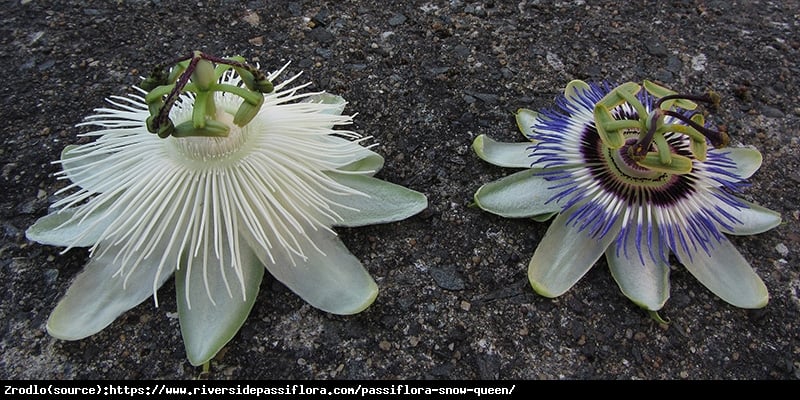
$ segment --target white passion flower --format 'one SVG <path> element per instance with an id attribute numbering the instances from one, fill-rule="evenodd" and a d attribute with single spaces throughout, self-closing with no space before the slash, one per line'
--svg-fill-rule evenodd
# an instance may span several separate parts
<path id="1" fill-rule="evenodd" d="M 769 295 L 763 282 L 724 234 L 745 235 L 760 233 L 778 226 L 781 215 L 735 196 L 761 164 L 761 153 L 751 148 L 723 148 L 728 142 L 727 134 L 706 128 L 702 114 L 693 112 L 699 102 L 719 102 L 714 96 L 680 95 L 646 80 L 642 86 L 631 82 L 616 87 L 573 80 L 556 100 L 557 108 L 538 113 L 523 109 L 515 115 L 520 129 L 530 142 L 502 144 L 482 135 L 474 140 L 473 148 L 482 159 L 498 166 L 527 169 L 483 186 L 474 194 L 475 203 L 482 209 L 509 218 L 529 217 L 542 222 L 556 215 L 529 263 L 528 278 L 535 291 L 549 298 L 566 293 L 604 254 L 610 271 L 624 295 L 643 308 L 655 312 L 663 307 L 669 296 L 670 253 L 711 292 L 732 305 L 744 308 L 765 307 Z"/>
<path id="2" fill-rule="evenodd" d="M 110 97 L 111 108 L 100 108 L 82 124 L 100 128 L 82 135 L 96 139 L 88 144 L 68 147 L 62 152 L 60 177 L 73 181 L 58 193 L 73 192 L 53 205 L 54 211 L 39 220 L 25 232 L 31 241 L 68 248 L 90 247 L 90 260 L 51 314 L 46 328 L 53 337 L 75 341 L 100 331 L 120 315 L 155 294 L 170 276 L 175 275 L 179 320 L 188 358 L 193 365 L 205 364 L 237 333 L 253 306 L 265 270 L 314 307 L 335 314 L 356 314 L 372 304 L 379 288 L 360 262 L 347 250 L 332 227 L 353 227 L 402 220 L 427 208 L 425 195 L 372 177 L 383 165 L 383 158 L 361 144 L 367 137 L 334 127 L 351 124 L 353 116 L 341 115 L 346 103 L 342 97 L 324 93 L 297 93 L 310 83 L 292 87 L 297 75 L 272 86 L 283 69 L 265 76 L 239 59 L 220 59 L 197 52 L 167 72 L 157 71 L 143 83 L 142 96 Z"/>

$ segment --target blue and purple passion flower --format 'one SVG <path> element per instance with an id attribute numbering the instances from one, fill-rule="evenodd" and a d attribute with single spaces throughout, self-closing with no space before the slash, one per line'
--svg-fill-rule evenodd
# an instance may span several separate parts
<path id="1" fill-rule="evenodd" d="M 648 81 L 640 85 L 630 82 L 618 86 L 571 81 L 556 102 L 557 107 L 537 113 L 523 108 L 516 115 L 518 126 L 530 142 L 501 144 L 481 134 L 472 145 L 481 158 L 497 166 L 525 169 L 482 187 L 473 196 L 477 207 L 508 218 L 532 218 L 540 222 L 555 217 L 529 263 L 528 276 L 534 291 L 551 298 L 567 292 L 604 254 L 614 279 L 623 293 L 640 307 L 653 311 L 661 310 L 669 296 L 670 254 L 720 299 L 740 308 L 761 308 L 769 302 L 767 287 L 725 235 L 749 235 L 764 232 L 781 224 L 780 214 L 737 197 L 750 177 L 760 166 L 763 158 L 757 150 L 745 147 L 727 147 L 728 135 L 707 126 L 696 104 L 719 102 L 715 96 L 682 95 Z"/>

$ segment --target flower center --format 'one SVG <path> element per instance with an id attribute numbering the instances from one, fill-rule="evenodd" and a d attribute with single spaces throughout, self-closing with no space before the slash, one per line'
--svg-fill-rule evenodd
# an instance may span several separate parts
<path id="1" fill-rule="evenodd" d="M 634 129 L 627 130 L 624 134 L 622 146 L 614 149 L 607 146 L 600 138 L 595 129 L 589 128 L 583 136 L 584 140 L 582 154 L 586 162 L 587 168 L 594 181 L 608 193 L 613 193 L 615 197 L 630 202 L 645 198 L 654 205 L 668 205 L 689 195 L 694 190 L 691 182 L 695 179 L 692 174 L 676 174 L 655 169 L 644 166 L 631 155 L 630 149 L 637 145 L 639 140 L 639 131 Z M 672 157 L 692 157 L 687 140 L 683 136 L 672 133 L 667 135 L 665 139 Z"/>
<path id="2" fill-rule="evenodd" d="M 199 169 L 203 169 L 216 166 L 222 163 L 227 164 L 241 160 L 246 155 L 248 146 L 246 145 L 251 137 L 250 130 L 255 128 L 253 123 L 240 127 L 233 123 L 234 118 L 230 113 L 220 110 L 217 114 L 216 120 L 226 125 L 230 131 L 226 137 L 210 137 L 194 136 L 169 138 L 169 150 L 173 157 L 180 159 L 182 163 Z"/>
<path id="3" fill-rule="evenodd" d="M 634 180 L 659 180 L 659 176 L 664 176 L 665 174 L 645 167 L 637 163 L 630 153 L 630 149 L 635 146 L 638 141 L 636 137 L 629 137 L 621 148 L 617 149 L 611 149 L 607 148 L 606 156 L 608 165 L 613 165 L 620 174 Z M 603 146 L 601 141 L 599 145 Z"/>

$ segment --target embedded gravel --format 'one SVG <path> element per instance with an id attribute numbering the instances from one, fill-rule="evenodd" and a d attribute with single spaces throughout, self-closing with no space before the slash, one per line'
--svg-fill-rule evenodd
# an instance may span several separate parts
<path id="1" fill-rule="evenodd" d="M 45 319 L 87 260 L 86 249 L 74 249 L 62 255 L 60 249 L 28 242 L 23 231 L 45 213 L 57 190 L 67 184 L 52 176 L 59 168 L 51 163 L 65 145 L 79 141 L 77 124 L 110 95 L 126 94 L 153 65 L 197 49 L 216 55 L 240 54 L 272 71 L 290 60 L 289 74 L 303 71 L 313 88 L 345 96 L 357 131 L 372 136 L 387 164 L 378 177 L 428 194 L 430 209 L 399 223 L 340 230 L 341 237 L 375 278 L 381 291 L 375 303 L 360 315 L 332 316 L 310 307 L 271 277 L 266 277 L 255 308 L 236 338 L 211 362 L 210 379 L 800 379 L 800 204 L 797 187 L 800 182 L 799 2 L 764 1 L 597 2 L 593 1 L 331 1 L 5 0 L 0 7 L 0 57 L 7 73 L 0 84 L 3 126 L 0 154 L 0 283 L 0 379 L 194 379 L 202 374 L 186 360 L 179 329 L 172 281 L 161 288 L 159 308 L 147 300 L 97 335 L 73 343 L 52 339 L 44 330 Z M 772 295 L 768 307 L 757 311 L 737 309 L 716 298 L 678 264 L 671 273 L 672 296 L 661 313 L 670 323 L 658 324 L 621 294 L 602 261 L 564 296 L 550 300 L 535 294 L 527 283 L 526 266 L 548 224 L 504 219 L 469 207 L 474 191 L 482 184 L 513 172 L 479 161 L 469 146 L 479 133 L 504 141 L 522 140 L 511 113 L 518 108 L 545 108 L 571 79 L 622 81 L 652 79 L 684 92 L 718 91 L 724 100 L 711 122 L 726 125 L 735 144 L 753 145 L 764 153 L 764 162 L 743 197 L 783 213 L 783 225 L 757 236 L 731 238 L 764 280 Z"/>

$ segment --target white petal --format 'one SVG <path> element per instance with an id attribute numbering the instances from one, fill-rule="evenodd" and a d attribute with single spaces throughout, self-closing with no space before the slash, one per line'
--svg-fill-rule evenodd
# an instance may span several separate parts
<path id="1" fill-rule="evenodd" d="M 485 135 L 479 135 L 473 142 L 472 147 L 478 156 L 482 159 L 497 166 L 513 168 L 530 168 L 532 160 L 529 156 L 532 143 L 528 142 L 512 143 L 497 142 Z"/>
<path id="2" fill-rule="evenodd" d="M 107 153 L 95 152 L 90 155 L 82 155 L 75 152 L 80 146 L 74 145 L 68 145 L 61 151 L 61 164 L 65 175 L 73 182 L 85 189 L 92 191 L 92 188 L 96 187 L 98 178 L 91 179 L 84 176 L 86 173 L 80 173 L 80 168 L 84 165 L 92 164 L 105 159 L 109 156 Z"/>
<path id="3" fill-rule="evenodd" d="M 643 234 L 640 239 L 641 258 L 637 243 L 636 232 L 629 232 L 623 248 L 618 249 L 612 243 L 606 251 L 606 258 L 608 262 L 611 274 L 619 286 L 624 295 L 641 307 L 652 311 L 656 311 L 662 308 L 669 297 L 670 286 L 669 281 L 669 265 L 660 261 L 654 261 L 648 250 L 647 237 Z M 658 242 L 655 238 L 652 242 Z"/>
<path id="4" fill-rule="evenodd" d="M 327 197 L 339 204 L 346 205 L 349 209 L 335 207 L 335 211 L 343 219 L 335 225 L 350 227 L 384 223 L 402 220 L 419 213 L 427 207 L 427 199 L 423 194 L 389 182 L 367 176 L 343 174 L 329 172 L 328 175 L 339 183 L 361 192 L 367 196 L 353 194 L 349 195 L 331 195 Z"/>
<path id="5" fill-rule="evenodd" d="M 328 164 L 337 166 L 335 169 L 345 171 L 356 171 L 373 175 L 381 169 L 384 164 L 384 160 L 382 156 L 362 146 L 356 141 L 332 135 L 321 136 L 316 139 L 319 143 L 318 145 L 322 147 L 316 156 L 316 160 Z M 346 151 L 339 151 L 332 155 L 326 148 L 350 148 Z"/>
<path id="6" fill-rule="evenodd" d="M 733 225 L 733 230 L 720 227 L 723 232 L 735 235 L 751 235 L 765 232 L 781 224 L 781 215 L 774 211 L 747 201 L 738 199 L 747 205 L 748 209 L 735 210 L 723 202 L 717 205 L 724 208 L 743 223 Z"/>
<path id="7" fill-rule="evenodd" d="M 534 221 L 541 222 L 545 222 L 553 217 L 559 213 L 556 212 L 548 212 L 550 213 L 538 214 L 531 217 Z"/>
<path id="8" fill-rule="evenodd" d="M 583 81 L 579 80 L 571 80 L 565 88 L 564 93 L 564 97 L 574 102 L 578 102 L 587 95 L 583 94 L 588 91 L 591 91 L 591 87 Z"/>
<path id="9" fill-rule="evenodd" d="M 127 270 L 118 275 L 118 266 L 114 259 L 122 246 L 114 246 L 106 251 L 106 247 L 102 243 L 94 253 L 99 255 L 92 258 L 84 269 L 75 279 L 48 319 L 47 328 L 49 335 L 66 340 L 78 340 L 98 332 L 110 324 L 121 314 L 137 305 L 152 295 L 154 286 L 159 287 L 171 276 L 177 264 L 178 250 L 174 248 L 169 254 L 165 254 L 166 246 L 160 246 L 148 257 L 144 259 L 130 275 L 126 277 Z M 159 265 L 164 257 L 164 267 L 160 274 L 156 276 Z"/>
<path id="10" fill-rule="evenodd" d="M 359 149 L 355 150 L 353 153 L 349 163 L 336 169 L 343 171 L 367 172 L 367 175 L 372 176 L 382 168 L 384 164 L 384 159 L 381 155 L 363 147 L 359 146 Z M 330 137 L 334 139 L 345 140 L 347 139 Z"/>
<path id="11" fill-rule="evenodd" d="M 271 262 L 267 250 L 262 247 L 253 247 L 258 257 L 272 275 L 314 307 L 327 312 L 344 315 L 357 313 L 367 308 L 374 300 L 378 293 L 378 287 L 358 259 L 351 254 L 337 236 L 325 230 L 312 231 L 307 228 L 309 238 L 324 254 L 310 248 L 306 249 L 305 254 L 308 258 L 305 262 L 297 257 L 291 258 L 282 247 L 277 246 L 270 250 L 276 262 Z"/>
<path id="12" fill-rule="evenodd" d="M 557 297 L 569 290 L 595 263 L 613 241 L 619 230 L 618 224 L 603 236 L 599 238 L 592 237 L 588 228 L 580 232 L 578 227 L 566 224 L 570 214 L 566 212 L 558 215 L 548 229 L 544 237 L 539 244 L 529 264 L 528 275 L 531 285 L 536 292 L 547 297 Z"/>
<path id="13" fill-rule="evenodd" d="M 347 102 L 343 97 L 325 92 L 320 92 L 306 97 L 303 102 L 309 102 L 329 105 L 331 108 L 320 112 L 334 115 L 341 115 L 343 112 Z M 330 126 L 326 128 L 333 128 Z"/>
<path id="14" fill-rule="evenodd" d="M 727 148 L 719 150 L 719 152 L 727 152 L 732 161 L 736 164 L 736 168 L 732 171 L 743 179 L 747 179 L 751 176 L 758 170 L 762 163 L 763 158 L 760 152 L 754 149 L 745 147 L 739 148 Z"/>
<path id="15" fill-rule="evenodd" d="M 111 201 L 100 207 L 96 207 L 84 217 L 79 214 L 90 205 L 85 205 L 51 213 L 37 220 L 26 232 L 26 236 L 29 240 L 48 245 L 70 247 L 86 247 L 95 245 L 106 227 L 122 212 L 119 208 L 108 213 Z"/>
<path id="16" fill-rule="evenodd" d="M 346 165 L 337 169 L 349 171 L 369 171 L 373 174 L 380 170 L 384 164 L 384 160 L 382 156 L 362 146 L 358 143 L 351 140 L 333 135 L 318 138 L 323 142 L 334 147 L 342 146 L 346 142 L 350 142 L 353 148 L 351 152 L 352 157 L 349 160 L 345 161 Z M 340 115 L 342 114 L 347 103 L 343 97 L 324 92 L 311 95 L 302 101 L 328 105 L 330 108 L 320 111 L 321 114 Z M 343 163 L 342 157 L 337 158 L 330 158 L 332 162 Z M 333 128 L 333 124 L 325 126 L 319 126 L 320 130 Z M 328 154 L 324 151 L 321 151 L 324 157 Z"/>
<path id="17" fill-rule="evenodd" d="M 554 193 L 547 188 L 554 185 L 536 174 L 541 170 L 533 169 L 521 171 L 498 180 L 484 185 L 478 189 L 474 196 L 475 204 L 483 210 L 505 217 L 514 218 L 531 217 L 542 214 L 547 214 L 558 211 L 561 209 L 555 201 L 547 203 Z"/>
<path id="18" fill-rule="evenodd" d="M 181 268 L 176 271 L 176 291 L 180 326 L 188 359 L 195 366 L 203 364 L 215 356 L 237 333 L 247 318 L 255 302 L 264 273 L 264 267 L 253 252 L 248 246 L 241 246 L 241 268 L 245 284 L 244 295 L 230 265 L 221 265 L 216 257 L 209 257 L 208 272 L 204 274 L 199 268 L 190 272 L 188 282 L 186 278 L 187 273 L 186 262 L 182 262 Z M 221 268 L 227 268 L 230 282 L 226 283 L 220 274 Z M 202 263 L 194 261 L 195 266 Z M 187 283 L 189 298 L 187 302 Z"/>
<path id="19" fill-rule="evenodd" d="M 735 306 L 743 308 L 761 308 L 767 304 L 769 296 L 765 285 L 749 264 L 727 238 L 722 238 L 721 242 L 715 243 L 710 255 L 700 248 L 690 255 L 679 245 L 673 251 L 691 274 L 716 295 L 725 301 Z"/>
<path id="20" fill-rule="evenodd" d="M 533 127 L 539 115 L 538 113 L 529 109 L 522 108 L 517 110 L 515 117 L 518 128 L 523 134 L 527 138 L 532 137 L 533 133 Z M 531 142 L 526 144 L 530 146 Z"/>
<path id="21" fill-rule="evenodd" d="M 98 166 L 112 155 L 106 152 L 98 151 L 84 152 L 89 147 L 74 145 L 68 145 L 62 150 L 60 163 L 64 174 L 73 182 L 82 188 L 92 193 L 98 193 L 100 187 L 106 179 L 106 174 L 98 174 Z"/>
<path id="22" fill-rule="evenodd" d="M 66 146 L 62 152 L 60 163 L 64 174 L 75 184 L 90 193 L 102 193 L 130 178 L 137 165 L 142 163 L 142 154 L 152 154 L 151 149 L 145 148 L 158 138 L 151 138 L 148 132 L 131 128 L 132 133 L 127 136 L 109 134 L 102 143 L 100 140 L 79 146 L 72 145 Z M 148 164 L 154 160 L 147 160 Z"/>

